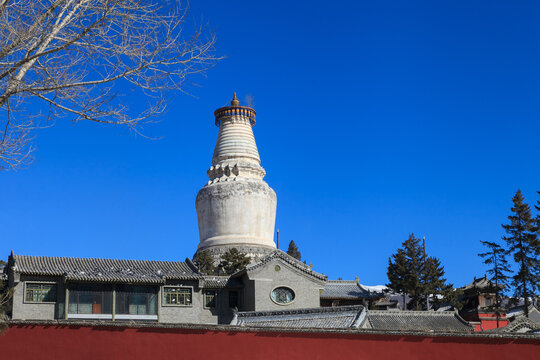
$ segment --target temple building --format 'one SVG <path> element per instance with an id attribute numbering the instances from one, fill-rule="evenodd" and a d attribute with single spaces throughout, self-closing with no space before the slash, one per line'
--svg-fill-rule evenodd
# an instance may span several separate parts
<path id="1" fill-rule="evenodd" d="M 506 310 L 500 305 L 498 311 L 496 309 L 496 302 L 497 286 L 484 276 L 480 278 L 474 278 L 473 282 L 461 288 L 463 295 L 464 306 L 460 311 L 460 315 L 472 325 L 475 326 L 475 331 L 480 331 L 500 328 L 506 326 L 509 322 L 506 316 Z M 503 287 L 499 286 L 499 292 Z"/>
<path id="2" fill-rule="evenodd" d="M 266 173 L 262 167 L 252 128 L 256 121 L 256 110 L 240 104 L 235 94 L 229 106 L 214 111 L 215 123 L 219 130 L 210 168 L 207 172 L 209 180 L 198 192 L 195 201 L 200 239 L 193 259 L 203 254 L 216 265 L 227 251 L 234 248 L 250 257 L 250 264 L 229 275 L 206 273 L 187 257 L 184 261 L 156 261 L 28 256 L 11 253 L 1 278 L 13 289 L 12 308 L 9 315 L 12 320 L 139 322 L 198 324 L 228 324 L 247 327 L 340 328 L 387 330 L 460 331 L 471 332 L 472 328 L 457 313 L 381 311 L 368 309 L 395 309 L 396 303 L 386 298 L 380 287 L 365 287 L 357 279 L 328 281 L 325 275 L 278 249 L 273 241 L 277 201 L 276 194 L 264 180 Z"/>
<path id="3" fill-rule="evenodd" d="M 200 240 L 194 257 L 204 251 L 208 252 L 216 263 L 227 250 L 235 248 L 251 257 L 251 263 L 245 268 L 231 275 L 204 274 L 188 257 L 183 261 L 153 261 L 26 256 L 11 253 L 3 277 L 14 290 L 11 318 L 15 320 L 60 320 L 138 321 L 168 323 L 230 324 L 236 312 L 292 310 L 349 304 L 365 305 L 367 300 L 383 296 L 365 289 L 357 282 L 328 282 L 326 276 L 277 249 L 273 239 L 276 214 L 276 194 L 263 179 L 266 173 L 262 166 L 252 129 L 256 120 L 256 111 L 249 107 L 241 106 L 235 94 L 230 104 L 215 111 L 215 123 L 219 130 L 210 168 L 206 171 L 210 181 L 197 193 L 196 206 Z"/>

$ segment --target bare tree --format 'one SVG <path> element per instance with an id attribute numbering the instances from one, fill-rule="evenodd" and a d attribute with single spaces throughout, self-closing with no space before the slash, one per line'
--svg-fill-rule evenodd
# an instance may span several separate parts
<path id="1" fill-rule="evenodd" d="M 164 111 L 166 94 L 171 90 L 182 91 L 191 75 L 204 72 L 219 60 L 214 51 L 215 38 L 202 27 L 196 27 L 191 31 L 186 31 L 187 9 L 179 0 L 0 0 L 0 169 L 17 169 L 31 162 L 32 145 L 36 129 L 47 126 L 62 117 L 75 121 L 86 120 L 109 124 L 122 125 L 138 133 L 142 124 L 149 122 Z M 146 94 L 148 105 L 134 117 L 132 111 L 116 97 L 119 84 L 123 91 L 130 88 Z"/>

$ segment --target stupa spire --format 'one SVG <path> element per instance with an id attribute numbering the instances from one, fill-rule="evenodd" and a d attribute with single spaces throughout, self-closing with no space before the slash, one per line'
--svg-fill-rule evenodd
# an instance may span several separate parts
<path id="1" fill-rule="evenodd" d="M 233 98 L 231 102 L 231 106 L 235 106 L 233 107 L 239 106 L 239 100 L 237 98 L 236 92 L 234 92 Z"/>

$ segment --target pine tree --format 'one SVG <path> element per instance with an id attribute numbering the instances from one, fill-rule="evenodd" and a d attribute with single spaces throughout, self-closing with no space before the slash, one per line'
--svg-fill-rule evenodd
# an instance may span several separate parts
<path id="1" fill-rule="evenodd" d="M 490 280 L 495 286 L 494 290 L 496 295 L 495 300 L 495 304 L 490 307 L 496 313 L 497 327 L 499 329 L 499 321 L 502 310 L 501 302 L 503 301 L 501 297 L 507 287 L 509 277 L 508 275 L 511 271 L 508 263 L 506 259 L 506 250 L 498 244 L 494 242 L 481 241 L 482 244 L 490 250 L 481 254 L 477 254 L 484 259 L 483 263 L 491 267 L 486 271 L 490 276 Z"/>
<path id="2" fill-rule="evenodd" d="M 519 188 L 512 200 L 514 205 L 511 209 L 512 215 L 508 216 L 510 224 L 502 226 L 507 235 L 503 237 L 508 247 L 507 252 L 512 255 L 514 260 L 518 266 L 518 272 L 513 277 L 512 284 L 515 288 L 514 297 L 524 297 L 524 313 L 528 318 L 528 309 L 530 302 L 530 297 L 534 297 L 539 286 L 540 280 L 540 273 L 538 257 L 539 250 L 538 237 L 531 214 L 530 207 L 525 203 L 521 192 Z"/>
<path id="3" fill-rule="evenodd" d="M 214 265 L 214 261 L 208 250 L 204 250 L 200 252 L 199 252 L 194 260 L 195 263 L 200 271 L 206 274 L 214 274 L 216 269 L 216 266 Z"/>
<path id="4" fill-rule="evenodd" d="M 227 274 L 230 275 L 236 272 L 245 268 L 251 262 L 251 258 L 245 254 L 241 252 L 236 248 L 229 248 L 221 257 L 222 260 L 218 267 Z"/>
<path id="5" fill-rule="evenodd" d="M 423 249 L 420 244 L 420 239 L 416 239 L 412 233 L 403 244 L 409 264 L 408 273 L 406 277 L 406 284 L 408 288 L 407 292 L 411 298 L 411 299 L 407 306 L 410 310 L 422 310 L 422 303 L 424 300 L 425 290 L 422 278 L 424 274 L 424 254 Z"/>
<path id="6" fill-rule="evenodd" d="M 444 278 L 444 269 L 439 260 L 434 257 L 427 257 L 419 239 L 415 238 L 414 234 L 410 234 L 409 237 L 389 260 L 389 264 L 387 270 L 387 275 L 390 282 L 387 286 L 394 291 L 402 294 L 405 304 L 405 295 L 408 293 L 411 299 L 406 307 L 413 310 L 420 310 L 424 307 L 428 307 L 427 303 L 429 295 L 441 294 L 447 297 L 451 297 L 453 289 L 452 284 L 447 284 Z M 437 305 L 440 299 L 436 299 Z"/>
<path id="7" fill-rule="evenodd" d="M 394 292 L 402 294 L 403 302 L 403 310 L 405 310 L 405 302 L 406 294 L 408 289 L 407 285 L 407 281 L 409 272 L 409 265 L 406 254 L 404 249 L 399 248 L 396 253 L 391 256 L 388 261 L 387 275 L 389 282 L 386 286 L 392 289 Z"/>
<path id="8" fill-rule="evenodd" d="M 540 191 L 537 191 L 538 196 L 539 194 L 539 199 L 537 200 L 537 204 L 534 206 L 537 212 L 534 225 L 535 225 L 535 229 L 534 230 L 536 234 L 535 250 L 536 256 L 536 265 L 537 273 L 540 273 Z M 536 306 L 540 305 L 540 298 L 536 298 Z M 540 287 L 536 289 L 540 291 Z"/>
<path id="9" fill-rule="evenodd" d="M 535 219 L 535 228 L 534 230 L 536 231 L 537 239 L 538 241 L 540 238 L 540 198 L 537 201 L 537 205 L 536 203 L 535 208 L 537 211 L 537 215 Z M 537 242 L 536 251 L 536 255 L 539 256 L 540 256 L 540 246 Z M 538 195 L 540 196 L 540 191 L 537 191 Z"/>
<path id="10" fill-rule="evenodd" d="M 425 304 L 426 309 L 430 311 L 429 297 L 434 294 L 439 294 L 447 290 L 446 280 L 444 277 L 444 268 L 441 264 L 440 260 L 434 257 L 427 257 L 424 261 L 424 268 L 423 273 L 421 278 L 423 286 L 423 292 L 425 296 L 422 299 Z M 434 304 L 432 305 L 435 307 L 440 307 L 440 299 L 436 295 L 433 299 Z M 450 285 L 451 289 L 453 287 Z"/>
<path id="11" fill-rule="evenodd" d="M 296 259 L 300 261 L 301 261 L 301 254 L 298 248 L 293 240 L 291 240 L 288 247 L 287 254 Z"/>

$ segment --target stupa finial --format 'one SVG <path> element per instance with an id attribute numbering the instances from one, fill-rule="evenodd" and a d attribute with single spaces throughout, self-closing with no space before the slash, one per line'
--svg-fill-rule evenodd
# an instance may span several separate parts
<path id="1" fill-rule="evenodd" d="M 231 102 L 231 106 L 239 106 L 239 100 L 237 99 L 236 92 L 234 92 L 233 98 Z"/>

